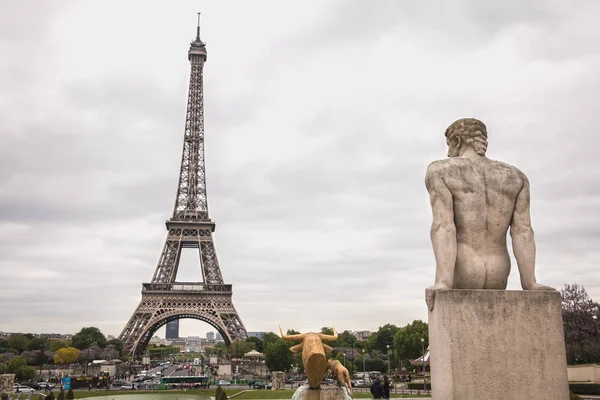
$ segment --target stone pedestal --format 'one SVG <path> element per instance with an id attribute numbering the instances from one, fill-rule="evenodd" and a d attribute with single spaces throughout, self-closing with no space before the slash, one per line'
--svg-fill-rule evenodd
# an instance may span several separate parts
<path id="1" fill-rule="evenodd" d="M 317 389 L 310 389 L 307 383 L 297 389 L 290 400 L 352 400 L 352 396 L 346 387 L 338 385 L 332 386 L 323 386 Z"/>
<path id="2" fill-rule="evenodd" d="M 434 308 L 429 314 L 429 331 L 432 395 L 433 400 L 535 400 L 565 400 L 569 398 L 566 358 L 560 293 L 552 291 L 452 290 L 436 293 Z"/>
<path id="3" fill-rule="evenodd" d="M 0 374 L 0 399 L 5 400 L 12 396 L 13 392 L 13 386 L 14 382 L 15 374 Z"/>
<path id="4" fill-rule="evenodd" d="M 285 376 L 284 372 L 280 371 L 274 371 L 272 374 L 272 390 L 280 390 L 285 389 Z"/>

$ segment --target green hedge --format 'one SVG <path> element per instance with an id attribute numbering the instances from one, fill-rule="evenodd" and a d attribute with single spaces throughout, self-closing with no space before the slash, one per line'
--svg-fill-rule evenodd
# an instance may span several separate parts
<path id="1" fill-rule="evenodd" d="M 425 387 L 423 383 L 413 382 L 407 384 L 408 385 L 408 389 L 415 390 L 421 390 Z M 431 385 L 428 381 L 426 385 L 427 390 L 431 390 Z"/>
<path id="2" fill-rule="evenodd" d="M 600 395 L 600 384 L 595 384 L 575 383 L 570 383 L 569 386 L 570 391 L 576 394 L 581 394 Z"/>

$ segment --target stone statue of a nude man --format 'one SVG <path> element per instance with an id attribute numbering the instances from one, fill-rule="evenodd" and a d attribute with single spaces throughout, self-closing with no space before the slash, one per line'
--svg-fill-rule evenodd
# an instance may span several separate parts
<path id="1" fill-rule="evenodd" d="M 511 264 L 507 246 L 506 236 L 509 226 L 513 245 L 513 250 L 518 266 L 522 288 L 526 290 L 555 290 L 550 287 L 537 283 L 535 276 L 535 243 L 530 217 L 530 191 L 528 179 L 523 172 L 508 164 L 488 159 L 485 155 L 487 148 L 487 129 L 483 122 L 472 118 L 465 118 L 453 122 L 445 132 L 449 158 L 431 163 L 426 172 L 426 186 L 429 193 L 433 216 L 431 237 L 436 263 L 435 284 L 426 290 L 426 299 L 429 309 L 433 309 L 436 291 L 451 289 L 506 289 Z"/>

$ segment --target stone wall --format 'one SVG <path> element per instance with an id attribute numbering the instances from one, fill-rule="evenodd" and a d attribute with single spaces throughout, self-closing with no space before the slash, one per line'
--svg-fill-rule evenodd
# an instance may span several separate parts
<path id="1" fill-rule="evenodd" d="M 585 382 L 600 383 L 600 365 L 592 364 L 586 364 L 582 365 L 571 365 L 567 367 L 568 377 L 569 381 L 578 382 Z"/>

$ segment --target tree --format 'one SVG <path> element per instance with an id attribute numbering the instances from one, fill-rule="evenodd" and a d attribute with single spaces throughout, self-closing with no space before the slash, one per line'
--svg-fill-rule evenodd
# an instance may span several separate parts
<path id="1" fill-rule="evenodd" d="M 387 345 L 392 346 L 393 344 L 395 334 L 397 333 L 399 329 L 396 325 L 390 324 L 386 324 L 378 329 L 376 333 L 372 335 L 368 338 L 369 348 L 373 350 L 379 350 L 383 352 L 387 352 Z"/>
<path id="2" fill-rule="evenodd" d="M 233 358 L 242 358 L 244 354 L 252 350 L 253 348 L 253 343 L 249 342 L 245 340 L 235 339 L 230 345 L 228 349 L 230 353 Z"/>
<path id="3" fill-rule="evenodd" d="M 57 339 L 52 339 L 48 341 L 48 346 L 49 350 L 55 352 L 60 349 L 63 348 L 71 347 L 70 341 L 66 341 Z"/>
<path id="4" fill-rule="evenodd" d="M 266 346 L 265 353 L 265 361 L 268 367 L 272 371 L 285 371 L 289 369 L 290 365 L 294 363 L 293 353 L 289 349 L 288 345 L 283 339 L 279 338 L 276 342 L 271 342 Z"/>
<path id="5" fill-rule="evenodd" d="M 562 311 L 567 359 L 568 364 L 572 364 L 593 363 L 600 362 L 600 305 L 592 300 L 586 291 L 584 287 L 577 284 L 567 284 L 561 292 L 562 304 Z"/>
<path id="6" fill-rule="evenodd" d="M 252 349 L 253 349 L 259 352 L 263 352 L 264 348 L 263 341 L 257 337 L 251 336 L 246 339 L 246 342 L 252 345 Z"/>
<path id="7" fill-rule="evenodd" d="M 9 344 L 8 340 L 0 338 L 0 353 L 3 353 L 10 352 L 11 348 Z"/>
<path id="8" fill-rule="evenodd" d="M 377 371 L 382 372 L 386 370 L 387 370 L 387 362 L 382 359 L 378 357 L 373 357 L 375 358 L 368 358 L 370 359 L 365 358 L 365 366 L 368 372 L 369 371 Z"/>
<path id="9" fill-rule="evenodd" d="M 43 337 L 35 337 L 35 338 L 29 341 L 27 345 L 27 350 L 31 351 L 34 350 L 45 350 L 47 347 L 47 338 Z"/>
<path id="10" fill-rule="evenodd" d="M 57 350 L 54 355 L 54 364 L 70 364 L 76 362 L 78 358 L 79 354 L 79 350 L 73 347 L 70 347 Z"/>
<path id="11" fill-rule="evenodd" d="M 112 339 L 107 341 L 107 346 L 113 345 L 117 350 L 119 354 L 119 355 L 123 354 L 123 343 L 118 339 Z"/>
<path id="12" fill-rule="evenodd" d="M 36 375 L 36 371 L 33 367 L 28 366 L 24 358 L 20 357 L 16 357 L 9 360 L 5 363 L 0 363 L 0 374 L 15 374 L 15 379 L 20 382 L 23 381 L 30 381 L 34 379 Z"/>
<path id="13" fill-rule="evenodd" d="M 339 348 L 340 347 L 353 348 L 358 340 L 350 331 L 347 330 L 339 334 L 338 341 L 337 340 Z"/>
<path id="14" fill-rule="evenodd" d="M 428 345 L 428 324 L 420 320 L 414 320 L 414 321 L 401 328 L 399 328 L 394 337 L 394 348 L 395 358 L 401 361 L 400 363 L 402 366 L 402 360 L 413 359 L 419 358 L 422 354 L 422 348 L 427 349 Z M 421 338 L 425 339 L 424 346 L 422 345 Z"/>
<path id="15" fill-rule="evenodd" d="M 275 343 L 281 339 L 278 335 L 272 332 L 266 332 L 263 338 L 263 349 L 266 350 L 266 349 L 270 343 Z"/>
<path id="16" fill-rule="evenodd" d="M 106 338 L 98 328 L 94 327 L 83 327 L 78 333 L 74 335 L 71 341 L 73 347 L 81 350 L 90 346 L 94 345 L 103 348 L 106 346 L 107 342 Z"/>
<path id="17" fill-rule="evenodd" d="M 11 334 L 8 339 L 8 343 L 11 348 L 17 353 L 21 353 L 26 350 L 30 340 L 28 339 L 26 335 L 22 334 Z"/>

